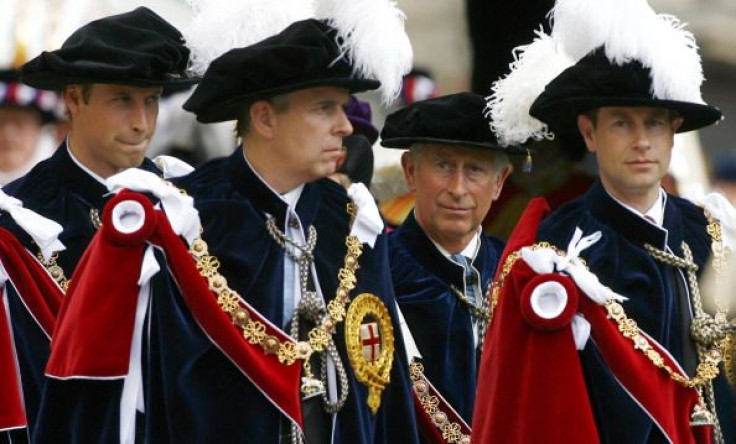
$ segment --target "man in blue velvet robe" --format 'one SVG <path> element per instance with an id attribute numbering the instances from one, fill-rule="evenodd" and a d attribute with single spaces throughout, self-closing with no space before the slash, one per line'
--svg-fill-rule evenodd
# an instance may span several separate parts
<path id="1" fill-rule="evenodd" d="M 242 143 L 229 158 L 212 161 L 175 183 L 193 197 L 202 221 L 202 236 L 231 288 L 264 317 L 296 339 L 307 340 L 325 320 L 336 328 L 328 336 L 330 352 L 314 352 L 310 358 L 311 376 L 304 370 L 305 381 L 318 385 L 316 394 L 302 388 L 303 431 L 283 414 L 284 409 L 263 394 L 263 388 L 245 378 L 212 343 L 202 349 L 178 372 L 177 380 L 193 384 L 189 394 L 202 415 L 191 427 L 196 436 L 219 436 L 219 442 L 286 442 L 292 440 L 320 443 L 409 443 L 418 441 L 408 375 L 390 275 L 386 240 L 375 204 L 363 185 L 353 185 L 348 191 L 326 177 L 335 171 L 343 139 L 353 131 L 343 109 L 351 92 L 377 88 L 378 81 L 353 74 L 353 66 L 335 43 L 336 30 L 322 21 L 307 20 L 294 23 L 281 33 L 252 46 L 231 51 L 213 61 L 195 92 L 184 106 L 203 122 L 235 120 Z M 341 270 L 347 262 L 346 236 L 362 228 L 374 239 L 363 246 L 344 321 L 342 315 L 325 317 L 325 304 L 340 305 L 343 279 Z M 363 374 L 376 359 L 387 360 L 385 389 L 378 392 L 377 405 L 369 396 L 373 390 Z M 374 295 L 375 311 L 361 311 L 359 300 L 364 292 Z M 350 216 L 350 202 L 357 204 L 357 217 Z M 217 402 L 221 405 L 213 410 L 201 407 Z M 294 60 L 309 60 L 297 70 Z M 347 324 L 356 318 L 359 324 Z"/>
<path id="2" fill-rule="evenodd" d="M 654 45 L 651 59 L 644 60 L 641 52 L 623 58 L 613 41 L 592 50 L 549 82 L 531 106 L 529 113 L 555 131 L 578 131 L 580 136 L 569 143 L 582 144 L 596 156 L 600 176 L 586 194 L 563 206 L 541 221 L 537 231 L 536 242 L 548 242 L 567 254 L 579 255 L 602 284 L 629 299 L 621 304 L 626 314 L 640 330 L 666 349 L 698 387 L 702 395 L 702 407 L 710 412 L 716 442 L 734 442 L 736 438 L 734 387 L 729 387 L 722 361 L 718 366 L 720 374 L 711 381 L 695 366 L 709 362 L 714 350 L 722 355 L 734 353 L 721 345 L 730 328 L 725 313 L 703 313 L 700 299 L 714 296 L 699 293 L 696 280 L 710 265 L 709 261 L 723 240 L 709 234 L 722 225 L 710 217 L 717 215 L 688 201 L 666 193 L 660 183 L 668 170 L 675 133 L 690 131 L 712 124 L 720 119 L 721 111 L 701 101 L 697 80 L 682 75 L 680 87 L 666 91 L 661 82 L 663 71 L 700 69 L 698 57 L 695 66 L 668 65 Z M 589 399 L 598 434 L 597 439 L 603 443 L 631 443 L 674 442 L 657 422 L 662 420 L 647 412 L 602 358 L 605 354 L 594 340 L 587 340 L 579 355 L 588 393 L 577 394 Z M 601 239 L 581 252 L 568 250 L 577 228 L 582 230 L 582 237 L 599 233 Z M 669 29 L 671 23 L 649 11 L 650 16 L 639 19 L 650 24 L 649 29 Z M 694 432 L 709 421 L 707 412 L 687 411 Z M 677 63 L 681 63 L 695 48 L 683 45 L 668 48 L 683 51 Z M 701 322 L 708 322 L 717 334 L 704 338 Z M 575 10 L 565 10 L 555 23 L 568 23 Z M 537 73 L 520 71 L 509 76 L 512 81 L 525 74 L 533 77 Z M 673 404 L 668 407 L 676 414 L 686 407 Z M 653 372 L 665 374 L 649 357 Z M 683 91 L 689 87 L 690 95 L 674 95 L 671 91 Z M 626 37 L 636 42 L 638 31 L 633 30 Z M 478 419 L 492 425 L 494 418 L 487 416 Z M 545 405 L 546 400 L 527 399 L 539 405 Z M 509 134 L 501 124 L 499 137 Z M 523 415 L 523 404 L 519 404 L 519 413 Z"/>
<path id="3" fill-rule="evenodd" d="M 499 147 L 483 114 L 485 102 L 482 96 L 470 93 L 460 93 L 417 102 L 388 116 L 381 135 L 383 147 L 408 149 L 401 158 L 406 181 L 415 198 L 415 207 L 401 226 L 391 233 L 389 243 L 393 281 L 398 303 L 420 354 L 426 377 L 467 423 L 471 423 L 477 375 L 477 361 L 489 316 L 487 295 L 503 246 L 501 241 L 483 234 L 480 225 L 500 191 L 512 167 L 506 154 L 517 154 L 519 150 Z"/>
<path id="4" fill-rule="evenodd" d="M 39 89 L 63 91 L 72 129 L 67 139 L 50 158 L 37 164 L 27 175 L 3 187 L 4 191 L 22 201 L 24 206 L 61 225 L 64 229 L 59 238 L 67 248 L 46 259 L 41 254 L 41 246 L 9 216 L 0 217 L 0 225 L 14 234 L 32 254 L 36 254 L 64 291 L 79 260 L 99 225 L 99 215 L 107 190 L 103 180 L 121 169 L 134 166 L 153 171 L 160 171 L 152 162 L 144 158 L 145 150 L 155 128 L 159 96 L 163 85 L 191 83 L 191 79 L 181 76 L 188 60 L 188 49 L 183 46 L 180 33 L 166 21 L 145 7 L 131 12 L 95 21 L 77 30 L 58 50 L 44 53 L 21 67 L 22 81 Z M 29 428 L 32 433 L 44 384 L 44 368 L 49 355 L 49 338 L 51 331 L 43 332 L 18 298 L 10 294 L 9 308 L 13 317 L 12 328 L 20 361 L 19 370 L 23 385 Z M 57 303 L 46 307 L 55 320 L 58 308 Z"/>
<path id="5" fill-rule="evenodd" d="M 3 188 L 7 193 L 22 200 L 25 206 L 61 224 L 65 229 L 60 238 L 67 248 L 49 263 L 62 283 L 71 277 L 78 261 L 100 223 L 99 216 L 107 190 L 104 184 L 106 178 L 126 168 L 139 167 L 154 172 L 159 171 L 154 163 L 145 158 L 145 151 L 155 130 L 161 87 L 193 84 L 194 79 L 184 75 L 190 53 L 177 29 L 149 9 L 142 7 L 130 12 L 94 21 L 80 28 L 63 43 L 60 49 L 43 53 L 21 67 L 21 82 L 39 89 L 62 91 L 71 126 L 70 133 L 51 158 L 41 162 L 26 175 Z M 10 220 L 8 224 L 1 224 L 16 234 L 31 251 L 39 250 Z"/>

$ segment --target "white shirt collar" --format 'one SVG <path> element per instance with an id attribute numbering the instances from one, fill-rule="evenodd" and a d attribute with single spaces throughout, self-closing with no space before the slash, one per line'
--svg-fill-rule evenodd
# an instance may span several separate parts
<path id="1" fill-rule="evenodd" d="M 477 231 L 470 241 L 466 246 L 460 253 L 460 254 L 473 261 L 477 255 L 479 249 L 480 243 L 480 239 L 481 227 L 478 227 Z M 447 258 L 451 260 L 452 253 L 450 253 L 439 244 L 430 238 L 430 240 L 434 245 L 440 253 L 441 253 Z"/>
<path id="2" fill-rule="evenodd" d="M 249 161 L 245 153 L 245 146 L 243 146 L 243 157 L 246 163 L 251 170 L 262 183 L 270 190 L 276 195 L 286 202 L 290 208 L 294 208 L 300 197 L 302 191 L 304 187 L 304 184 L 301 184 L 295 188 L 283 194 L 276 191 L 256 170 Z"/>
<path id="3" fill-rule="evenodd" d="M 67 150 L 73 162 L 93 178 L 102 184 L 106 186 L 106 182 L 104 178 L 94 172 L 80 162 L 74 155 L 69 147 L 68 138 L 67 137 L 65 144 Z"/>
<path id="4" fill-rule="evenodd" d="M 662 228 L 664 216 L 664 209 L 666 204 L 667 194 L 661 187 L 659 190 L 659 197 L 655 201 L 652 207 L 644 213 L 642 213 L 617 199 L 609 193 L 609 196 L 612 198 L 622 206 L 633 213 L 641 217 L 651 224 L 653 219 L 655 225 Z M 651 220 L 647 219 L 651 217 Z"/>

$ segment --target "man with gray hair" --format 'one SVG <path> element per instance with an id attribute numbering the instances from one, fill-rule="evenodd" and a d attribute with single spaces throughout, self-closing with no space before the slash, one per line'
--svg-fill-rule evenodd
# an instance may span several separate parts
<path id="1" fill-rule="evenodd" d="M 490 314 L 489 302 L 486 296 L 493 278 L 502 248 L 501 241 L 482 234 L 481 224 L 512 169 L 507 154 L 521 154 L 523 150 L 499 147 L 484 116 L 485 101 L 481 96 L 470 93 L 460 93 L 417 102 L 389 116 L 382 131 L 382 146 L 409 150 L 402 155 L 402 166 L 409 189 L 415 194 L 415 207 L 400 227 L 391 234 L 389 241 L 392 273 L 398 304 L 406 320 L 404 336 L 412 336 L 419 350 L 408 348 L 414 370 L 422 365 L 427 378 L 450 405 L 443 410 L 460 429 L 462 435 L 470 434 L 467 425 L 472 418 L 479 351 Z M 424 394 L 419 373 L 413 371 L 415 393 L 421 399 Z M 441 425 L 433 426 L 422 432 L 431 434 L 441 430 Z"/>

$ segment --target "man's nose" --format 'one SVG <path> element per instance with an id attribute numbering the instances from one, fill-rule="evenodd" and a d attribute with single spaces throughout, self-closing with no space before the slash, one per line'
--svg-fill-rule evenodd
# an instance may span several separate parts
<path id="1" fill-rule="evenodd" d="M 466 178 L 462 168 L 456 168 L 449 179 L 448 187 L 447 188 L 450 193 L 456 196 L 460 196 L 464 195 L 467 191 L 467 178 Z"/>
<path id="2" fill-rule="evenodd" d="M 336 132 L 343 137 L 348 136 L 353 133 L 353 127 L 345 112 L 341 109 L 339 115 L 339 121 L 336 127 Z"/>

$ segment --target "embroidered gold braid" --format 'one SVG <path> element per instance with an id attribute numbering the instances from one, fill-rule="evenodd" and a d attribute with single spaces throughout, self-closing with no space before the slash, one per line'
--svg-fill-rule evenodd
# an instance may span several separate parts
<path id="1" fill-rule="evenodd" d="M 418 397 L 423 409 L 431 419 L 433 424 L 441 431 L 443 437 L 447 443 L 470 444 L 470 436 L 462 434 L 461 425 L 450 420 L 447 414 L 439 408 L 439 400 L 437 396 L 432 395 L 424 376 L 424 367 L 420 362 L 414 361 L 410 363 L 409 370 L 413 388 Z"/>
<path id="2" fill-rule="evenodd" d="M 51 276 L 57 283 L 63 292 L 66 293 L 68 289 L 70 282 L 65 275 L 64 271 L 61 266 L 57 264 L 58 257 L 58 253 L 56 252 L 50 257 L 48 261 L 45 260 L 41 252 L 37 253 L 37 258 Z"/>
<path id="3" fill-rule="evenodd" d="M 724 345 L 726 351 L 724 357 L 724 366 L 726 375 L 732 390 L 736 390 L 736 334 L 732 333 L 725 338 Z M 733 331 L 736 330 L 736 319 L 731 321 Z"/>
<path id="4" fill-rule="evenodd" d="M 308 334 L 309 341 L 280 341 L 277 337 L 265 334 L 266 326 L 259 321 L 251 319 L 247 311 L 239 305 L 240 295 L 228 286 L 226 278 L 219 273 L 220 261 L 209 253 L 207 243 L 200 237 L 193 242 L 190 251 L 196 261 L 198 270 L 202 276 L 208 280 L 210 290 L 217 295 L 217 301 L 222 310 L 230 315 L 232 324 L 242 329 L 244 339 L 254 345 L 260 345 L 266 354 L 276 354 L 280 363 L 288 366 L 299 360 L 307 362 L 312 353 L 324 351 L 327 343 L 327 337 L 335 333 L 337 324 L 344 319 L 350 291 L 354 289 L 357 281 L 355 273 L 359 267 L 358 260 L 362 253 L 362 245 L 356 236 L 347 236 L 346 241 L 347 250 L 344 261 L 344 265 L 338 272 L 339 285 L 336 291 L 336 298 L 327 303 L 327 312 L 320 324 L 314 327 Z M 357 210 L 353 203 L 348 203 L 347 210 L 353 220 Z"/>

